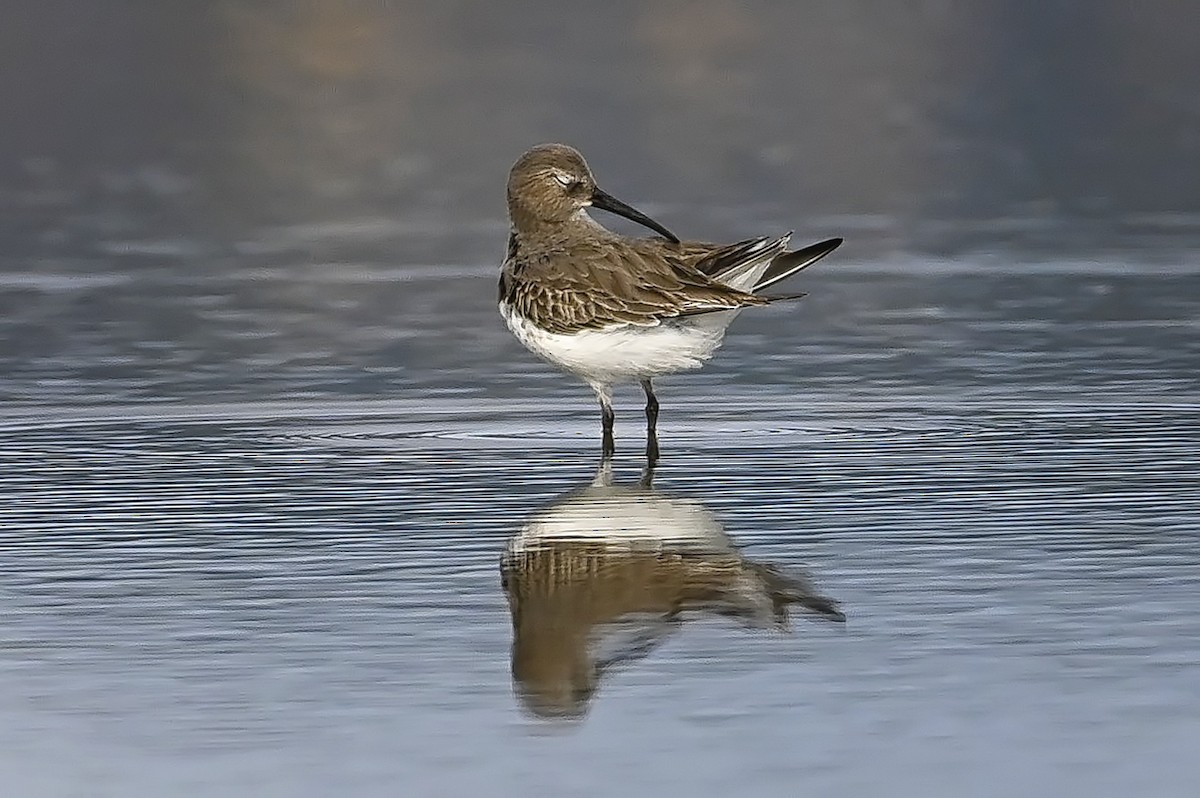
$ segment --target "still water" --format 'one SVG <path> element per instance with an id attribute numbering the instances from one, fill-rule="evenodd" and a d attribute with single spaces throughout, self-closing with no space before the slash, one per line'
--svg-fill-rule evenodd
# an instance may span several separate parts
<path id="1" fill-rule="evenodd" d="M 639 392 L 618 394 L 617 453 L 610 482 L 599 469 L 598 414 L 588 390 L 536 362 L 507 335 L 494 311 L 494 265 L 401 270 L 376 262 L 225 269 L 128 267 L 118 255 L 80 271 L 1 274 L 0 575 L 0 778 L 8 795 L 710 795 L 1191 795 L 1200 776 L 1200 477 L 1200 280 L 1187 257 L 1171 262 L 856 261 L 833 257 L 803 277 L 804 303 L 743 314 L 708 370 L 661 381 L 663 462 L 644 485 Z"/>

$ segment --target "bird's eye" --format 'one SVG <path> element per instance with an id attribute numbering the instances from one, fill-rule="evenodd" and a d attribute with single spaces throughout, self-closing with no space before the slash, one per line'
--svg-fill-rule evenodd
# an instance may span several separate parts
<path id="1" fill-rule="evenodd" d="M 569 188 L 577 182 L 572 176 L 565 173 L 557 172 L 553 174 L 558 183 L 565 188 Z"/>

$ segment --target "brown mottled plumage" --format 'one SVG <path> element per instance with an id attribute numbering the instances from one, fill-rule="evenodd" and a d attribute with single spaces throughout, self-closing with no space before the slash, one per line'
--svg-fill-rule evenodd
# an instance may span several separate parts
<path id="1" fill-rule="evenodd" d="M 640 381 L 647 397 L 648 442 L 656 455 L 655 425 L 658 406 L 650 383 L 653 377 L 700 366 L 720 344 L 726 327 L 739 309 L 802 296 L 768 297 L 757 292 L 807 267 L 840 246 L 841 238 L 830 239 L 794 252 L 786 250 L 790 235 L 751 239 L 727 245 L 682 241 L 654 220 L 599 189 L 582 155 L 561 143 L 536 146 L 520 157 L 510 172 L 507 191 L 511 231 L 499 285 L 499 306 L 507 324 L 524 346 L 587 381 L 602 403 L 605 453 L 612 452 L 611 386 L 626 381 Z M 611 211 L 656 231 L 662 238 L 631 238 L 612 233 L 590 218 L 587 207 Z"/>
<path id="2" fill-rule="evenodd" d="M 501 300 L 526 319 L 545 330 L 566 335 L 586 329 L 600 329 L 621 323 L 654 327 L 664 319 L 717 310 L 728 310 L 769 303 L 770 299 L 732 289 L 718 282 L 684 259 L 683 245 L 652 239 L 623 239 L 614 235 L 611 239 L 593 235 L 568 242 L 541 239 L 530 245 L 517 245 L 515 256 L 506 262 L 501 281 Z"/>

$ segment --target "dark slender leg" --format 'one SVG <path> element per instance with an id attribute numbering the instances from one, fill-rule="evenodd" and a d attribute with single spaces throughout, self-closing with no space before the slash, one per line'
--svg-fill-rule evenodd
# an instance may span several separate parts
<path id="1" fill-rule="evenodd" d="M 647 421 L 647 438 L 646 453 L 648 468 L 652 471 L 659 457 L 659 450 L 656 427 L 659 409 L 659 404 L 653 390 L 651 380 L 646 379 L 641 382 L 647 401 L 645 409 Z"/>
<path id="2" fill-rule="evenodd" d="M 598 392 L 602 411 L 602 457 L 606 459 L 613 456 L 615 449 L 613 433 L 614 419 L 614 413 L 611 402 L 611 392 Z"/>
<path id="3" fill-rule="evenodd" d="M 656 432 L 656 426 L 659 410 L 659 404 L 653 390 L 651 380 L 645 379 L 640 382 L 646 396 L 647 402 L 645 409 L 647 420 L 647 427 L 649 432 Z"/>

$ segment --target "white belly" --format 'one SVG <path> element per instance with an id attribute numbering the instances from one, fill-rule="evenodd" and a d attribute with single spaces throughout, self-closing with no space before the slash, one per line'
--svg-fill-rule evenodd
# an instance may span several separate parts
<path id="1" fill-rule="evenodd" d="M 537 355 L 593 384 L 617 384 L 698 368 L 709 359 L 722 342 L 725 329 L 738 311 L 705 314 L 693 320 L 666 322 L 653 326 L 620 325 L 601 330 L 586 330 L 573 334 L 561 334 L 545 331 L 513 312 L 508 304 L 500 303 L 500 312 L 509 328 L 520 342 Z"/>

